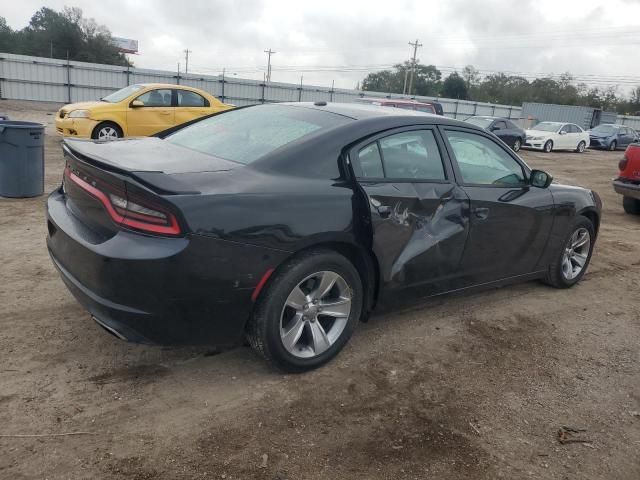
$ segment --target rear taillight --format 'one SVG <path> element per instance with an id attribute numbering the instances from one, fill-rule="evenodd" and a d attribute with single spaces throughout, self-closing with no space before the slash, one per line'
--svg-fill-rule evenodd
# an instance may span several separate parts
<path id="1" fill-rule="evenodd" d="M 113 221 L 117 224 L 148 233 L 174 236 L 181 235 L 181 230 L 175 216 L 165 209 L 143 199 L 132 197 L 105 183 L 96 181 L 89 183 L 72 171 L 67 164 L 65 171 L 65 177 L 90 195 L 97 199 L 103 206 Z"/>
<path id="2" fill-rule="evenodd" d="M 620 171 L 621 172 L 625 170 L 628 164 L 628 159 L 626 155 L 626 153 L 623 158 L 620 161 L 618 165 L 618 167 Z"/>

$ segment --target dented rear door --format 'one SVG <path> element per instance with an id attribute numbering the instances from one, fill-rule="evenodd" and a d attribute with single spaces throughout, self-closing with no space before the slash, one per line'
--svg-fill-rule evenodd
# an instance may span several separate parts
<path id="1" fill-rule="evenodd" d="M 415 127 L 384 133 L 356 147 L 349 154 L 359 185 L 368 205 L 373 250 L 378 260 L 382 282 L 391 287 L 402 287 L 454 278 L 460 274 L 459 269 L 469 231 L 469 200 L 465 192 L 455 184 L 450 166 L 440 139 L 435 131 L 429 128 Z"/>

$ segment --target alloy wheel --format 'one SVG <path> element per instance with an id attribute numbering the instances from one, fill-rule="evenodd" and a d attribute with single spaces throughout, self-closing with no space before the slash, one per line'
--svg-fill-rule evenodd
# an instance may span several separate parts
<path id="1" fill-rule="evenodd" d="M 516 139 L 515 143 L 514 144 L 513 149 L 516 153 L 517 152 L 519 151 L 521 147 L 521 143 L 520 139 Z"/>
<path id="2" fill-rule="evenodd" d="M 106 126 L 101 128 L 100 128 L 97 136 L 98 140 L 113 140 L 119 138 L 118 133 L 116 129 L 110 126 Z"/>
<path id="3" fill-rule="evenodd" d="M 578 145 L 577 150 L 579 153 L 583 153 L 585 150 L 586 145 L 585 142 L 581 141 Z"/>
<path id="4" fill-rule="evenodd" d="M 578 276 L 583 270 L 589 256 L 591 244 L 591 239 L 589 231 L 585 228 L 579 228 L 571 236 L 564 251 L 562 261 L 562 274 L 566 280 L 572 280 Z"/>
<path id="5" fill-rule="evenodd" d="M 342 276 L 332 271 L 321 271 L 308 276 L 297 285 L 288 296 L 282 311 L 280 321 L 280 335 L 283 347 L 292 355 L 299 358 L 311 358 L 320 355 L 331 347 L 339 338 L 347 325 L 352 305 L 352 290 Z"/>

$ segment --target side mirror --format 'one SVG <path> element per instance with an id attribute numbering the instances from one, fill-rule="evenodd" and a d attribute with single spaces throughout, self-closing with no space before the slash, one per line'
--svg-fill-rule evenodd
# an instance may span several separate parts
<path id="1" fill-rule="evenodd" d="M 565 135 L 568 133 L 565 131 L 560 131 L 559 134 L 561 135 Z"/>
<path id="2" fill-rule="evenodd" d="M 131 102 L 130 105 L 131 108 L 136 108 L 145 107 L 144 102 L 141 101 L 136 99 Z"/>
<path id="3" fill-rule="evenodd" d="M 552 183 L 553 177 L 549 174 L 541 170 L 535 170 L 535 169 L 531 171 L 530 178 L 530 184 L 535 187 L 542 188 L 547 188 Z"/>

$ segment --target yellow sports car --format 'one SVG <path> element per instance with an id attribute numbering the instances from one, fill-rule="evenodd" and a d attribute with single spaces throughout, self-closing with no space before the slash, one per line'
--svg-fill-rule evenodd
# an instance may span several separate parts
<path id="1" fill-rule="evenodd" d="M 210 114 L 233 108 L 233 106 L 222 103 L 218 99 L 204 91 L 186 86 L 170 84 L 134 84 L 117 91 L 97 101 L 76 103 L 63 106 L 56 115 L 56 130 L 65 137 L 90 138 L 104 140 L 120 138 L 127 136 L 148 136 L 182 123 Z"/>

